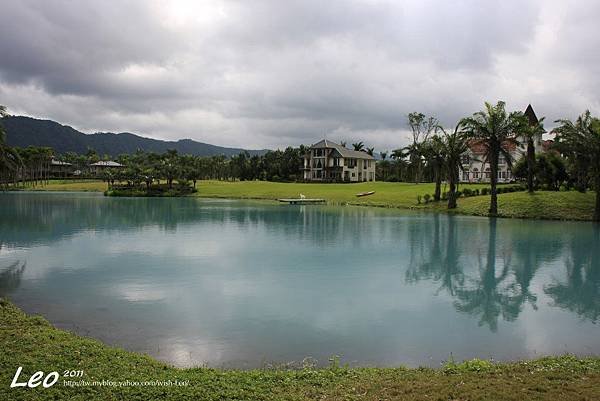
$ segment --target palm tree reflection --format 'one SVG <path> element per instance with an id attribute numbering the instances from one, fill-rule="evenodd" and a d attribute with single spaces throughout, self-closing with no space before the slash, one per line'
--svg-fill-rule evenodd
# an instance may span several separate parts
<path id="1" fill-rule="evenodd" d="M 596 323 L 600 316 L 600 225 L 594 225 L 593 234 L 590 239 L 586 240 L 578 236 L 571 237 L 571 254 L 566 263 L 566 282 L 555 281 L 544 288 L 544 292 L 553 299 L 554 305 L 574 312 L 581 317 Z"/>
<path id="2" fill-rule="evenodd" d="M 510 321 L 516 319 L 520 311 L 518 298 L 515 283 L 510 281 L 510 253 L 502 254 L 503 262 L 498 273 L 496 263 L 497 256 L 496 254 L 497 222 L 496 218 L 491 218 L 489 224 L 488 249 L 485 263 L 484 265 L 479 257 L 479 271 L 480 277 L 470 281 L 472 285 L 466 285 L 456 290 L 457 300 L 453 303 L 457 310 L 474 315 L 480 315 L 479 326 L 487 324 L 492 331 L 497 331 L 498 319 L 500 315 L 506 320 Z"/>

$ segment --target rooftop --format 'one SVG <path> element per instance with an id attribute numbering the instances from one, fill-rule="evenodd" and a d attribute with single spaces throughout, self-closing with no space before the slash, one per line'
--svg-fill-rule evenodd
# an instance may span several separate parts
<path id="1" fill-rule="evenodd" d="M 124 167 L 124 165 L 114 161 L 98 161 L 98 162 L 90 164 L 90 166 L 107 167 Z"/>
<path id="2" fill-rule="evenodd" d="M 320 149 L 324 148 L 335 149 L 340 153 L 342 157 L 346 158 L 350 158 L 369 159 L 374 160 L 375 158 L 367 153 L 363 151 L 357 151 L 348 149 L 337 143 L 324 139 L 314 144 L 309 148 L 314 149 Z"/>

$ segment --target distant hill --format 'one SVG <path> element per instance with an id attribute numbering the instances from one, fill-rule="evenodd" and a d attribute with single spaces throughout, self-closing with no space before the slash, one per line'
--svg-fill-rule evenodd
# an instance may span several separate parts
<path id="1" fill-rule="evenodd" d="M 222 147 L 186 139 L 175 141 L 166 141 L 148 138 L 129 133 L 105 133 L 85 134 L 72 128 L 50 120 L 42 120 L 20 116 L 12 116 L 1 119 L 7 135 L 7 142 L 9 146 L 26 147 L 30 145 L 52 147 L 55 152 L 60 154 L 72 151 L 81 154 L 86 152 L 90 148 L 94 149 L 100 155 L 107 154 L 114 156 L 125 153 L 134 153 L 139 149 L 158 153 L 162 153 L 169 149 L 176 149 L 179 153 L 200 156 L 224 155 L 229 157 L 238 154 L 245 149 Z M 247 150 L 251 155 L 258 154 L 263 155 L 267 150 Z"/>

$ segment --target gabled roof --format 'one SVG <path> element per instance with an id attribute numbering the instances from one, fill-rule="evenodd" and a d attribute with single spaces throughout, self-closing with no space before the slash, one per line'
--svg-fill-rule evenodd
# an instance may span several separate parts
<path id="1" fill-rule="evenodd" d="M 367 159 L 374 160 L 375 158 L 367 153 L 363 151 L 357 151 L 348 149 L 334 142 L 324 139 L 314 144 L 309 148 L 314 149 L 323 149 L 321 148 L 335 149 L 342 157 L 346 158 L 350 158 Z"/>
<path id="2" fill-rule="evenodd" d="M 534 125 L 538 123 L 538 119 L 531 105 L 532 104 L 529 104 L 526 109 L 524 113 L 524 115 L 528 118 L 529 122 L 530 125 Z"/>

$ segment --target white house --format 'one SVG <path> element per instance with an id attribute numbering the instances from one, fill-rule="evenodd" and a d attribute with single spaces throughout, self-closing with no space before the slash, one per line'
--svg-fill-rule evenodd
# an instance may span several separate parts
<path id="1" fill-rule="evenodd" d="M 305 181 L 328 182 L 352 182 L 375 181 L 375 158 L 364 151 L 357 151 L 348 149 L 336 143 L 325 139 L 311 146 L 304 158 L 303 176 Z"/>

